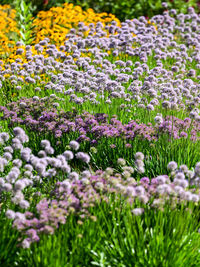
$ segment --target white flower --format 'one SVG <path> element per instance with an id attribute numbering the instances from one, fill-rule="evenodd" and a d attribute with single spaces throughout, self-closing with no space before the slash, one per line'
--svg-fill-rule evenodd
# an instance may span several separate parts
<path id="1" fill-rule="evenodd" d="M 27 147 L 21 150 L 21 158 L 26 161 L 29 161 L 30 160 L 31 150 L 31 149 Z"/>
<path id="2" fill-rule="evenodd" d="M 21 180 L 19 180 L 15 183 L 14 188 L 16 191 L 20 190 L 20 191 L 24 189 L 25 187 L 25 183 Z"/>
<path id="3" fill-rule="evenodd" d="M 102 182 L 98 182 L 96 183 L 95 184 L 95 188 L 101 190 L 104 188 L 104 184 Z"/>
<path id="4" fill-rule="evenodd" d="M 56 158 L 60 160 L 60 161 L 63 165 L 66 164 L 67 164 L 65 157 L 62 155 L 58 155 Z"/>
<path id="5" fill-rule="evenodd" d="M 69 165 L 67 163 L 62 166 L 61 167 L 62 171 L 66 173 L 70 173 L 71 169 Z"/>
<path id="6" fill-rule="evenodd" d="M 168 170 L 173 171 L 177 169 L 177 163 L 174 161 L 172 161 L 168 163 L 167 168 Z"/>
<path id="7" fill-rule="evenodd" d="M 138 159 L 136 160 L 135 161 L 135 165 L 139 168 L 140 167 L 144 167 L 144 162 L 142 160 Z"/>
<path id="8" fill-rule="evenodd" d="M 145 204 L 149 201 L 149 199 L 147 195 L 142 195 L 138 197 L 141 202 Z"/>
<path id="9" fill-rule="evenodd" d="M 25 239 L 24 239 L 22 243 L 22 247 L 25 248 L 23 249 L 30 248 L 30 246 L 31 244 L 29 240 Z"/>
<path id="10" fill-rule="evenodd" d="M 76 151 L 78 150 L 80 146 L 78 142 L 74 141 L 70 141 L 69 145 L 70 147 L 71 148 Z"/>
<path id="11" fill-rule="evenodd" d="M 136 192 L 134 187 L 132 186 L 127 186 L 126 189 L 126 195 L 130 196 L 131 197 L 135 197 L 136 196 Z"/>
<path id="12" fill-rule="evenodd" d="M 114 170 L 112 169 L 114 168 L 107 167 L 105 171 L 107 173 L 105 174 L 112 175 Z"/>
<path id="13" fill-rule="evenodd" d="M 41 150 L 38 152 L 38 156 L 41 158 L 48 156 L 47 155 L 45 151 L 43 150 Z"/>
<path id="14" fill-rule="evenodd" d="M 177 185 L 178 185 L 184 188 L 188 187 L 189 184 L 187 180 L 185 179 L 179 179 L 175 178 L 174 180 L 174 184 Z"/>
<path id="15" fill-rule="evenodd" d="M 91 175 L 90 171 L 86 170 L 82 172 L 81 175 L 82 178 L 89 178 Z"/>
<path id="16" fill-rule="evenodd" d="M 54 153 L 54 149 L 50 146 L 46 146 L 45 148 L 45 152 L 48 154 L 53 155 Z"/>
<path id="17" fill-rule="evenodd" d="M 178 185 L 177 184 L 174 188 L 174 190 L 177 194 L 181 195 L 185 192 L 183 188 L 184 187 L 182 187 Z"/>
<path id="18" fill-rule="evenodd" d="M 25 169 L 31 172 L 33 171 L 33 166 L 31 164 L 27 164 L 24 166 L 24 170 Z"/>
<path id="19" fill-rule="evenodd" d="M 157 193 L 161 195 L 166 194 L 164 193 L 170 194 L 172 191 L 171 187 L 167 184 L 162 184 L 158 186 L 156 190 Z"/>
<path id="20" fill-rule="evenodd" d="M 184 192 L 183 197 L 182 195 L 183 199 L 184 199 L 188 201 L 191 201 L 192 199 L 192 193 L 188 191 L 186 192 Z"/>
<path id="21" fill-rule="evenodd" d="M 192 196 L 191 200 L 194 202 L 198 202 L 199 200 L 199 196 L 196 194 L 192 194 Z"/>
<path id="22" fill-rule="evenodd" d="M 185 179 L 185 177 L 184 173 L 180 172 L 178 172 L 175 176 L 176 179 L 180 179 L 181 180 Z"/>
<path id="23" fill-rule="evenodd" d="M 144 167 L 140 166 L 141 167 L 137 167 L 137 172 L 141 174 L 145 172 L 145 171 Z"/>
<path id="24" fill-rule="evenodd" d="M 3 185 L 3 189 L 8 192 L 12 190 L 12 185 L 10 183 L 6 183 Z"/>
<path id="25" fill-rule="evenodd" d="M 163 184 L 166 183 L 167 180 L 165 176 L 161 175 L 159 176 L 157 176 L 156 179 L 157 180 L 159 184 Z"/>
<path id="26" fill-rule="evenodd" d="M 190 118 L 192 119 L 196 119 L 198 117 L 198 113 L 194 111 L 191 111 L 189 115 Z"/>
<path id="27" fill-rule="evenodd" d="M 14 167 L 15 166 L 19 168 L 22 166 L 22 161 L 20 159 L 16 159 L 12 161 Z"/>
<path id="28" fill-rule="evenodd" d="M 195 174 L 192 170 L 188 170 L 186 174 L 186 176 L 189 178 L 187 179 L 191 179 L 194 178 Z"/>
<path id="29" fill-rule="evenodd" d="M 10 137 L 8 133 L 4 132 L 2 133 L 0 133 L 0 140 L 1 138 L 3 142 L 7 142 L 8 141 Z"/>
<path id="30" fill-rule="evenodd" d="M 126 160 L 122 158 L 118 158 L 117 163 L 122 166 L 125 166 L 126 164 Z"/>
<path id="31" fill-rule="evenodd" d="M 139 160 L 143 161 L 144 159 L 144 154 L 141 152 L 137 152 L 134 157 L 135 157 L 135 160 Z"/>
<path id="32" fill-rule="evenodd" d="M 79 178 L 79 174 L 76 172 L 71 172 L 69 175 L 69 179 L 74 180 L 78 180 Z"/>
<path id="33" fill-rule="evenodd" d="M 125 172 L 122 172 L 123 177 L 126 179 L 130 177 L 131 175 L 132 174 L 128 171 L 123 171 Z"/>
<path id="34" fill-rule="evenodd" d="M 19 206 L 23 209 L 28 209 L 30 206 L 29 202 L 25 200 L 22 200 L 19 204 Z"/>
<path id="35" fill-rule="evenodd" d="M 66 189 L 70 189 L 71 188 L 71 184 L 69 180 L 65 180 L 62 182 L 62 186 Z"/>
<path id="36" fill-rule="evenodd" d="M 143 186 L 139 186 L 135 187 L 136 194 L 139 195 L 137 196 L 144 195 L 145 194 L 145 190 Z"/>
<path id="37" fill-rule="evenodd" d="M 46 148 L 46 147 L 50 147 L 51 145 L 49 141 L 47 140 L 42 140 L 41 143 L 41 147 Z"/>
<path id="38" fill-rule="evenodd" d="M 83 185 L 88 185 L 90 183 L 89 179 L 86 178 L 82 178 L 81 181 Z"/>
<path id="39" fill-rule="evenodd" d="M 0 172 L 4 172 L 4 169 L 5 167 L 8 163 L 6 159 L 5 158 L 1 158 L 0 156 Z"/>
<path id="40" fill-rule="evenodd" d="M 70 160 L 72 160 L 74 156 L 72 151 L 68 150 L 64 152 L 63 155 L 67 161 Z"/>
<path id="41" fill-rule="evenodd" d="M 6 180 L 10 183 L 14 183 L 18 177 L 20 175 L 18 173 L 14 171 L 10 171 L 6 177 Z"/>
<path id="42" fill-rule="evenodd" d="M 197 164 L 196 162 L 195 169 L 196 170 L 194 170 L 196 175 L 199 176 L 200 174 L 200 162 L 198 162 Z"/>
<path id="43" fill-rule="evenodd" d="M 87 154 L 83 152 L 79 152 L 76 154 L 76 158 L 78 159 L 81 159 L 83 162 L 88 163 L 90 162 L 90 156 Z"/>
<path id="44" fill-rule="evenodd" d="M 5 182 L 3 178 L 0 178 L 0 188 L 4 186 Z"/>
<path id="45" fill-rule="evenodd" d="M 13 151 L 13 148 L 10 146 L 6 146 L 5 148 L 4 146 L 4 151 L 7 152 L 11 153 L 12 155 Z"/>
<path id="46" fill-rule="evenodd" d="M 132 210 L 132 213 L 136 216 L 142 215 L 144 213 L 144 209 L 142 208 L 136 208 Z"/>
<path id="47" fill-rule="evenodd" d="M 179 167 L 179 168 L 182 172 L 187 173 L 188 169 L 187 165 L 184 165 L 184 164 Z"/>
<path id="48" fill-rule="evenodd" d="M 160 116 L 156 116 L 154 119 L 156 123 L 161 124 L 163 122 L 163 118 Z"/>
<path id="49" fill-rule="evenodd" d="M 33 96 L 33 100 L 35 101 L 39 101 L 39 97 L 37 96 Z"/>
<path id="50" fill-rule="evenodd" d="M 8 219 L 15 219 L 15 212 L 12 210 L 7 210 L 5 214 Z"/>
<path id="51" fill-rule="evenodd" d="M 11 199 L 13 203 L 18 204 L 23 200 L 24 200 L 24 196 L 22 192 L 21 191 L 17 191 L 13 198 Z"/>

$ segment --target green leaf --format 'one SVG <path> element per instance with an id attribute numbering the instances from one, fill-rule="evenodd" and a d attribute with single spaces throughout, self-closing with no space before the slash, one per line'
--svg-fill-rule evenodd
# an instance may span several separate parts
<path id="1" fill-rule="evenodd" d="M 25 18 L 20 12 L 18 15 L 20 20 L 23 21 L 24 21 L 24 17 Z"/>
<path id="2" fill-rule="evenodd" d="M 91 264 L 96 266 L 100 266 L 101 265 L 97 262 L 92 261 Z"/>
<path id="3" fill-rule="evenodd" d="M 24 32 L 26 29 L 25 25 L 21 24 L 20 27 Z"/>
<path id="4" fill-rule="evenodd" d="M 25 40 L 25 36 L 23 32 L 20 31 L 21 37 L 22 35 L 23 40 Z"/>
<path id="5" fill-rule="evenodd" d="M 21 10 L 24 14 L 25 4 L 24 0 L 22 0 L 20 4 L 20 5 Z"/>

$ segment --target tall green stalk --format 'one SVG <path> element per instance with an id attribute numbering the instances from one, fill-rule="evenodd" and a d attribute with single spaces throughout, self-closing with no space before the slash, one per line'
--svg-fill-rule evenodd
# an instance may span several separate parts
<path id="1" fill-rule="evenodd" d="M 16 11 L 16 21 L 17 21 L 20 32 L 21 37 L 20 41 L 25 45 L 31 44 L 33 42 L 34 38 L 32 38 L 32 32 L 33 28 L 34 28 L 32 24 L 34 19 L 32 14 L 36 8 L 34 5 L 33 7 L 31 2 L 27 3 L 23 0 L 15 0 L 13 4 Z"/>

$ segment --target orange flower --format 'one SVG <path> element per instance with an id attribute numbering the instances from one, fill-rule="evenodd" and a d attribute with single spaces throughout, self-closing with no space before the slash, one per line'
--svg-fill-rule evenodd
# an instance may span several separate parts
<path id="1" fill-rule="evenodd" d="M 66 3 L 61 7 L 53 7 L 48 11 L 43 11 L 39 12 L 36 18 L 33 23 L 35 27 L 34 31 L 34 35 L 36 35 L 35 43 L 37 43 L 41 40 L 48 36 L 52 42 L 59 46 L 63 44 L 65 39 L 65 35 L 68 33 L 70 28 L 77 27 L 78 23 L 81 21 L 88 25 L 91 23 L 97 24 L 95 23 L 99 21 L 102 22 L 103 26 L 110 23 L 114 20 L 117 21 L 117 25 L 120 26 L 120 22 L 114 15 L 105 13 L 95 13 L 93 9 L 89 9 L 84 12 L 80 6 L 74 6 L 71 4 Z M 86 35 L 89 33 L 87 32 L 84 34 Z"/>

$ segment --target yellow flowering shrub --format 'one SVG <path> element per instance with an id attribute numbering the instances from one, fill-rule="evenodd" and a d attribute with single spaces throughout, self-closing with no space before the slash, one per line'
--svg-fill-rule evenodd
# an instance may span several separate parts
<path id="1" fill-rule="evenodd" d="M 42 40 L 47 36 L 53 44 L 59 45 L 63 44 L 66 35 L 69 31 L 69 29 L 77 26 L 79 22 L 84 22 L 85 25 L 89 25 L 91 23 L 97 23 L 99 20 L 104 26 L 115 20 L 120 27 L 120 22 L 114 15 L 105 13 L 95 13 L 93 9 L 89 9 L 84 12 L 80 6 L 75 6 L 72 4 L 65 3 L 62 7 L 54 7 L 47 11 L 42 11 L 38 13 L 37 17 L 34 21 L 33 25 L 35 26 L 33 33 L 35 36 L 35 44 Z"/>
<path id="2" fill-rule="evenodd" d="M 10 54 L 15 50 L 15 42 L 17 39 L 20 33 L 17 27 L 17 22 L 16 24 L 15 17 L 16 11 L 13 9 L 8 5 L 0 5 L 0 21 L 1 19 L 0 28 L 0 58 L 2 58 L 2 59 L 6 57 Z"/>
<path id="3" fill-rule="evenodd" d="M 54 43 L 57 47 L 58 46 L 62 45 L 66 39 L 66 34 L 68 34 L 71 28 L 76 28 L 79 22 L 83 22 L 87 26 L 91 23 L 95 24 L 100 21 L 104 26 L 111 23 L 112 21 L 116 21 L 118 26 L 120 26 L 120 22 L 114 15 L 105 13 L 95 13 L 93 9 L 89 9 L 84 12 L 80 6 L 75 6 L 72 4 L 65 3 L 62 7 L 53 7 L 48 11 L 40 11 L 37 16 L 34 20 L 33 25 L 33 30 L 34 42 L 30 45 L 32 45 L 31 51 L 33 56 L 39 53 L 35 50 L 34 45 L 35 44 L 47 37 L 50 39 L 50 43 Z M 15 20 L 16 11 L 8 5 L 3 5 L 5 6 L 0 6 L 0 17 L 2 22 L 0 25 L 0 59 L 3 59 L 4 64 L 15 62 L 16 59 L 20 60 L 21 64 L 28 62 L 25 56 L 25 45 L 16 46 L 16 41 L 19 40 L 20 32 L 17 27 L 17 23 Z M 48 58 L 48 54 L 46 54 L 46 46 L 41 54 Z M 16 52 L 20 47 L 24 52 L 21 54 L 17 54 Z M 89 31 L 84 33 L 86 37 Z"/>

